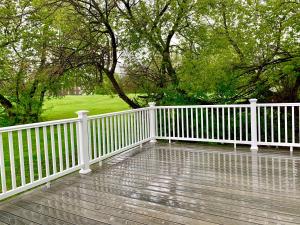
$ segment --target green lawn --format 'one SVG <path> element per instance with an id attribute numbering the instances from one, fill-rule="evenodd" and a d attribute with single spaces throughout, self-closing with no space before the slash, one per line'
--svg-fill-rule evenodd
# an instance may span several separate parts
<path id="1" fill-rule="evenodd" d="M 73 118 L 77 116 L 76 111 L 83 110 L 89 110 L 89 115 L 93 115 L 106 113 L 120 111 L 124 110 L 129 109 L 128 105 L 118 97 L 114 97 L 107 95 L 91 95 L 87 96 L 67 96 L 62 98 L 56 99 L 52 99 L 45 102 L 44 109 L 45 110 L 42 116 L 44 121 L 60 119 Z"/>

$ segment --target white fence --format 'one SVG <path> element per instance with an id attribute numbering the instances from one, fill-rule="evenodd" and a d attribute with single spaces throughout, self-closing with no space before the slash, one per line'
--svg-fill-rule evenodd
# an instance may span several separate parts
<path id="1" fill-rule="evenodd" d="M 106 158 L 110 157 L 123 151 L 134 147 L 150 140 L 150 127 L 149 110 L 147 107 L 142 109 L 133 110 L 125 112 L 115 113 L 89 117 L 88 119 L 89 157 L 90 163 L 94 163 L 102 160 Z"/>
<path id="2" fill-rule="evenodd" d="M 292 151 L 294 147 L 300 147 L 300 103 L 269 104 L 257 104 L 256 99 L 252 99 L 250 104 L 230 105 L 208 105 L 186 106 L 161 106 L 155 107 L 156 111 L 156 119 L 155 123 L 156 139 L 172 140 L 195 141 L 224 143 L 243 144 L 251 145 L 251 149 L 258 150 L 258 145 L 273 146 L 283 146 L 290 147 Z"/>
<path id="3" fill-rule="evenodd" d="M 90 172 L 90 165 L 105 159 L 116 154 L 139 145 L 150 140 L 150 117 L 152 113 L 152 119 L 155 111 L 148 108 L 139 109 L 88 117 L 86 111 L 82 111 L 78 112 L 78 118 L 74 119 L 63 120 L 0 128 L 0 169 L 1 183 L 0 200 L 32 188 L 78 170 L 83 174 Z"/>
<path id="4" fill-rule="evenodd" d="M 300 147 L 300 104 L 256 104 L 256 100 L 251 100 L 251 104 L 234 105 L 164 106 L 157 106 L 153 103 L 147 108 L 87 117 L 87 111 L 78 111 L 78 118 L 40 123 L 0 128 L 0 169 L 1 183 L 0 200 L 37 186 L 78 170 L 83 174 L 90 172 L 90 165 L 148 141 L 155 141 L 156 139 L 226 143 L 251 145 L 251 149 L 256 150 L 258 145 L 282 146 L 292 147 Z"/>

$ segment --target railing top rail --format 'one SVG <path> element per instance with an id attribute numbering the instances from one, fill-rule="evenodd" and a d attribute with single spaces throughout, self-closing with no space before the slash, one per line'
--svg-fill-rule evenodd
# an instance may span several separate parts
<path id="1" fill-rule="evenodd" d="M 300 108 L 300 103 L 257 103 L 258 108 L 259 107 L 263 107 L 265 106 L 269 107 L 274 106 L 272 107 L 280 106 L 284 107 L 285 106 L 299 106 Z"/>
<path id="2" fill-rule="evenodd" d="M 127 114 L 135 112 L 144 111 L 150 110 L 148 109 L 151 107 L 146 107 L 144 108 L 135 109 L 129 110 L 120 111 L 118 112 L 108 113 L 97 115 L 89 116 L 88 119 L 96 119 L 106 117 L 111 117 L 116 115 Z"/>
<path id="3" fill-rule="evenodd" d="M 244 108 L 250 108 L 250 104 L 233 104 L 229 105 L 189 105 L 173 106 L 156 106 L 155 108 L 161 109 L 176 108 L 241 108 L 239 107 Z"/>
<path id="4" fill-rule="evenodd" d="M 71 119 L 67 119 L 59 120 L 49 121 L 37 123 L 28 124 L 12 126 L 0 128 L 0 133 L 7 132 L 22 130 L 27 129 L 43 127 L 47 126 L 63 124 L 70 123 L 78 122 L 80 120 L 77 118 L 73 118 Z"/>

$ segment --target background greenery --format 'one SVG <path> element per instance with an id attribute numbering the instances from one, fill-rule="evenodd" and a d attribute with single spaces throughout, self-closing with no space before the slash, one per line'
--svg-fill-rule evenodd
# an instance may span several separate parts
<path id="1" fill-rule="evenodd" d="M 116 94 L 131 108 L 143 107 L 148 101 L 156 101 L 159 105 L 172 104 L 214 104 L 245 103 L 250 98 L 257 98 L 261 102 L 300 102 L 300 5 L 298 1 L 273 0 L 263 1 L 249 0 L 245 1 L 235 0 L 163 0 L 147 1 L 125 0 L 1 0 L 0 8 L 0 117 L 9 124 L 19 124 L 35 122 L 42 120 L 45 101 L 72 93 L 76 90 L 80 90 L 79 94 Z M 144 96 L 131 96 L 130 93 L 144 93 Z"/>

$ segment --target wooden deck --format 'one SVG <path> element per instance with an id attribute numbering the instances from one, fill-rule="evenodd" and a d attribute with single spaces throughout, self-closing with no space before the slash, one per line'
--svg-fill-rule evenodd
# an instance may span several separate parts
<path id="1" fill-rule="evenodd" d="M 39 188 L 16 197 L 0 204 L 0 224 L 101 224 L 165 224 L 179 224 L 190 225 L 213 224 L 300 224 L 300 155 L 295 152 L 292 157 L 287 150 L 276 151 L 264 150 L 256 154 L 250 152 L 248 148 L 239 149 L 235 152 L 231 147 L 217 147 L 192 144 L 175 144 L 160 143 L 146 145 L 141 149 L 136 149 L 117 156 L 105 162 L 100 168 L 97 164 L 93 168 L 93 172 L 88 175 L 80 175 L 76 173 L 67 176 L 52 183 L 50 189 Z"/>

